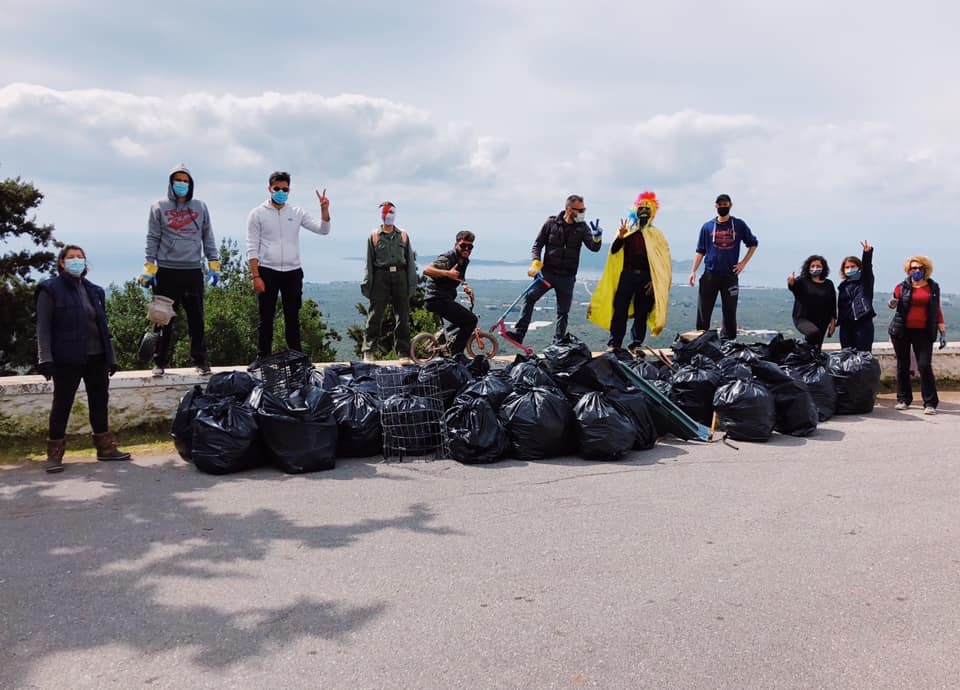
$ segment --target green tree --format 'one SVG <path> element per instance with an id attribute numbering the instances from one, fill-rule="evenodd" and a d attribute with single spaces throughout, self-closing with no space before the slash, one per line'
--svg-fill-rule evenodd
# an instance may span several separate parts
<path id="1" fill-rule="evenodd" d="M 258 314 L 256 293 L 252 289 L 249 268 L 235 240 L 223 240 L 220 247 L 221 279 L 218 287 L 207 287 L 205 291 L 205 338 L 212 366 L 240 366 L 252 361 L 257 351 L 257 332 Z M 113 286 L 106 306 L 121 368 L 141 368 L 136 356 L 140 340 L 148 324 L 145 318 L 147 300 L 135 281 L 129 281 L 120 287 Z M 336 356 L 335 342 L 342 338 L 335 330 L 328 328 L 315 301 L 306 299 L 301 308 L 301 336 L 305 347 L 314 362 L 334 361 Z M 189 341 L 184 318 L 174 319 L 176 345 L 171 360 L 171 367 L 190 365 Z M 278 313 L 274 329 L 274 343 L 283 343 L 283 316 Z"/>
<path id="2" fill-rule="evenodd" d="M 35 327 L 35 302 L 34 293 L 38 279 L 55 274 L 56 249 L 63 245 L 53 238 L 54 225 L 39 225 L 31 211 L 41 203 L 44 195 L 30 183 L 22 182 L 19 177 L 4 179 L 0 184 L 0 240 L 5 244 L 16 238 L 21 244 L 32 243 L 37 249 L 11 249 L 0 255 L 0 325 L 0 349 L 8 366 L 22 369 L 34 365 L 36 358 Z"/>

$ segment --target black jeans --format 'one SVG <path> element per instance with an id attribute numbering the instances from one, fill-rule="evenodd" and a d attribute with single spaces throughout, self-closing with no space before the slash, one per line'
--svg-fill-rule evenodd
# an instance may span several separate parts
<path id="1" fill-rule="evenodd" d="M 819 325 L 807 319 L 796 319 L 795 324 L 800 332 L 804 335 L 806 344 L 810 345 L 817 350 L 821 350 L 823 341 L 826 336 L 829 324 Z"/>
<path id="2" fill-rule="evenodd" d="M 576 279 L 576 275 L 565 275 L 553 273 L 547 269 L 542 269 L 543 278 L 552 285 L 548 288 L 543 281 L 538 282 L 526 296 L 521 316 L 514 326 L 514 330 L 521 342 L 527 331 L 533 314 L 535 303 L 552 288 L 556 291 L 556 308 L 557 316 L 555 334 L 556 339 L 562 338 L 567 332 L 569 313 L 571 307 Z"/>
<path id="3" fill-rule="evenodd" d="M 456 336 L 450 343 L 450 354 L 454 355 L 462 353 L 478 322 L 478 316 L 455 300 L 441 300 L 426 300 L 425 305 L 430 312 L 434 313 L 457 328 Z"/>
<path id="4" fill-rule="evenodd" d="M 634 317 L 631 329 L 631 340 L 630 347 L 642 345 L 646 334 L 646 319 L 654 304 L 654 295 L 646 295 L 646 288 L 651 282 L 651 276 L 646 273 L 640 273 L 624 270 L 620 276 L 613 303 L 613 309 L 608 346 L 618 348 L 622 346 L 625 334 L 629 308 L 632 300 L 634 307 Z"/>
<path id="5" fill-rule="evenodd" d="M 872 352 L 872 347 L 874 340 L 874 320 L 871 316 L 855 321 L 839 321 L 838 326 L 840 343 L 842 348 L 854 348 L 860 351 Z"/>
<path id="6" fill-rule="evenodd" d="M 939 402 L 936 386 L 936 380 L 932 370 L 932 363 L 933 343 L 927 330 L 906 328 L 903 336 L 891 339 L 896 355 L 896 363 L 897 401 L 902 403 L 911 404 L 913 400 L 910 371 L 910 350 L 912 346 L 916 360 L 921 386 L 921 394 L 924 407 L 937 407 Z"/>
<path id="7" fill-rule="evenodd" d="M 732 273 L 726 274 L 707 271 L 700 277 L 697 322 L 696 329 L 701 330 L 709 330 L 712 316 L 718 294 L 721 300 L 722 316 L 722 323 L 721 338 L 729 340 L 735 339 L 737 334 L 737 321 L 736 317 L 738 297 L 738 276 Z"/>
<path id="8" fill-rule="evenodd" d="M 304 272 L 301 268 L 289 271 L 279 271 L 261 266 L 258 270 L 266 291 L 257 294 L 259 311 L 258 338 L 258 356 L 264 357 L 272 354 L 273 331 L 278 293 L 282 302 L 286 346 L 291 350 L 302 352 L 302 346 L 300 328 L 300 311 L 302 304 L 302 288 Z"/>
<path id="9" fill-rule="evenodd" d="M 176 313 L 181 305 L 187 318 L 191 357 L 196 366 L 207 364 L 207 352 L 205 342 L 204 319 L 204 272 L 200 269 L 173 269 L 160 267 L 156 275 L 155 294 L 166 296 L 174 300 L 173 308 Z M 165 326 L 157 326 L 160 336 L 154 356 L 154 363 L 164 369 L 169 363 L 173 341 L 174 319 Z"/>
<path id="10" fill-rule="evenodd" d="M 90 356 L 84 365 L 55 364 L 52 380 L 54 385 L 53 402 L 49 417 L 48 436 L 49 440 L 60 440 L 64 439 L 70 414 L 80 382 L 84 382 L 86 391 L 90 423 L 93 433 L 102 433 L 109 430 L 107 409 L 109 394 L 109 373 L 105 355 Z"/>

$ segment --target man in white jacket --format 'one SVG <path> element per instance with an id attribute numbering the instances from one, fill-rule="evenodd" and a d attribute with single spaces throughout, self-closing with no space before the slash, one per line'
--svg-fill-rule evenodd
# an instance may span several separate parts
<path id="1" fill-rule="evenodd" d="M 321 222 L 316 221 L 305 209 L 287 204 L 290 191 L 290 175 L 284 171 L 270 174 L 268 187 L 269 199 L 251 211 L 248 218 L 247 237 L 247 256 L 259 305 L 258 352 L 255 360 L 247 369 L 251 371 L 258 369 L 262 359 L 272 353 L 273 328 L 278 294 L 281 298 L 284 316 L 286 345 L 289 349 L 302 352 L 299 313 L 302 301 L 303 270 L 301 266 L 299 240 L 300 227 L 324 236 L 330 232 L 329 201 L 324 190 L 316 192 L 321 207 Z"/>

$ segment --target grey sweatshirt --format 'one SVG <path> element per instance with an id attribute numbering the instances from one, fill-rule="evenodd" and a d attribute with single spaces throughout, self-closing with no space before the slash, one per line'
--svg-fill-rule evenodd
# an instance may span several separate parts
<path id="1" fill-rule="evenodd" d="M 188 169 L 181 165 L 171 171 L 168 182 L 167 198 L 158 201 L 150 207 L 145 254 L 145 261 L 165 268 L 182 269 L 202 268 L 204 256 L 208 261 L 218 260 L 219 256 L 206 203 L 193 198 L 194 180 Z M 172 178 L 177 171 L 189 175 L 189 191 L 183 203 L 179 202 L 173 191 Z"/>

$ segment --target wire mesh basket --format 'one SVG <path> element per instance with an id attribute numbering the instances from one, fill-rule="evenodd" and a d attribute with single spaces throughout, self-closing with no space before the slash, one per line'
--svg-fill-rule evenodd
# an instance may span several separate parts
<path id="1" fill-rule="evenodd" d="M 260 370 L 264 389 L 275 395 L 283 397 L 306 384 L 313 368 L 308 355 L 294 350 L 286 350 L 261 359 Z"/>
<path id="2" fill-rule="evenodd" d="M 426 372 L 415 366 L 405 367 L 381 367 L 376 373 L 379 396 L 383 402 L 381 409 L 381 422 L 383 430 L 383 456 L 386 461 L 423 460 L 450 458 L 449 441 L 444 416 L 443 399 L 439 376 L 434 373 Z"/>

